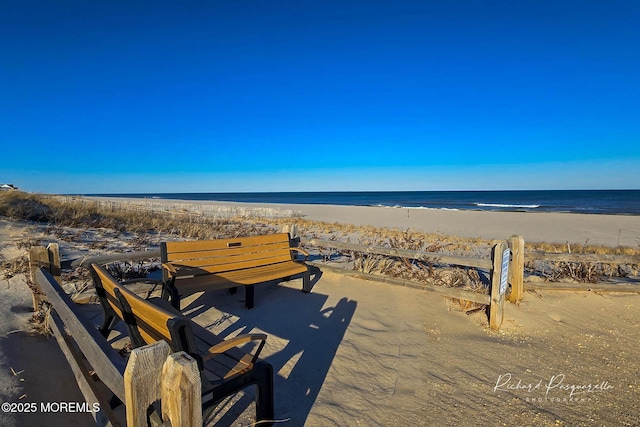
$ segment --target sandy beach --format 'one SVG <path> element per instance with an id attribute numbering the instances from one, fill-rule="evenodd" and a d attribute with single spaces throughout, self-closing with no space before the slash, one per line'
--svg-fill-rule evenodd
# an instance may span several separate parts
<path id="1" fill-rule="evenodd" d="M 462 313 L 441 297 L 420 290 L 361 280 L 325 272 L 309 294 L 300 292 L 300 280 L 256 286 L 256 308 L 245 310 L 243 292 L 231 295 L 224 291 L 195 294 L 182 300 L 182 310 L 200 324 L 222 337 L 260 331 L 269 335 L 262 357 L 274 366 L 277 425 L 294 426 L 420 425 L 449 426 L 484 424 L 554 426 L 602 425 L 633 426 L 640 417 L 640 364 L 633 348 L 640 338 L 640 295 L 562 291 L 528 292 L 520 305 L 507 304 L 503 327 L 498 331 L 489 330 L 485 312 Z M 442 211 L 310 205 L 269 205 L 273 208 L 300 211 L 304 218 L 320 221 L 369 225 L 490 239 L 522 234 L 526 240 L 637 246 L 640 238 L 640 217 L 620 216 Z M 25 392 L 8 368 L 38 377 L 57 373 L 65 379 L 52 380 L 66 385 L 64 398 L 60 391 L 47 386 L 40 387 L 41 394 L 27 396 L 33 399 L 80 400 L 65 358 L 48 356 L 57 352 L 52 340 L 39 360 L 27 360 L 15 346 L 43 338 L 7 332 L 27 328 L 29 297 L 23 276 L 16 276 L 1 286 L 2 300 L 11 306 L 2 312 L 2 401 L 16 402 Z M 0 222 L 3 259 L 11 259 L 21 252 L 15 245 L 25 239 L 41 239 L 41 245 L 56 239 L 39 227 L 6 221 Z M 219 426 L 250 426 L 254 421 L 252 390 L 224 402 L 216 411 L 214 423 Z M 71 242 L 59 241 L 64 259 L 90 253 L 90 240 L 105 240 L 115 245 L 114 237 L 96 229 Z M 2 425 L 27 425 L 30 419 L 23 414 L 3 414 Z M 54 426 L 62 421 L 59 414 L 41 414 L 40 422 Z M 71 415 L 77 425 L 90 425 L 90 421 L 78 414 Z M 94 307 L 96 324 L 100 319 L 98 307 Z M 167 236 L 157 235 L 152 247 Z"/>
<path id="2" fill-rule="evenodd" d="M 267 208 L 279 211 L 300 213 L 303 218 L 322 222 L 391 228 L 472 238 L 495 239 L 504 239 L 514 234 L 523 235 L 526 241 L 580 244 L 588 243 L 597 245 L 638 247 L 640 243 L 640 216 L 572 214 L 566 213 L 506 212 L 447 210 L 328 205 L 280 204 L 269 204 L 181 200 L 90 197 L 96 200 L 108 200 L 120 203 L 153 203 L 159 206 L 186 205 L 195 210 L 203 210 L 207 206 L 218 206 L 244 209 Z"/>

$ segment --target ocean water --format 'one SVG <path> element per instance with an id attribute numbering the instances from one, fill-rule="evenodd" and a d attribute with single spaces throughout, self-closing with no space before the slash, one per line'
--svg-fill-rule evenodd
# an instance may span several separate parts
<path id="1" fill-rule="evenodd" d="M 304 204 L 318 204 L 397 207 L 410 208 L 464 210 L 531 212 L 556 212 L 598 214 L 640 215 L 640 190 L 529 190 L 525 191 L 408 191 L 386 192 L 282 192 L 260 193 L 167 193 L 123 194 L 92 194 L 96 196 L 142 198 L 158 198 L 184 200 L 203 200 L 237 202 Z"/>

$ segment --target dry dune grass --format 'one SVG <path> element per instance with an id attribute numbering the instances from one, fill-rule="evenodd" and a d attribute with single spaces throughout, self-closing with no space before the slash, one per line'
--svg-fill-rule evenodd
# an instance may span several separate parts
<path id="1" fill-rule="evenodd" d="M 0 192 L 0 215 L 13 220 L 29 220 L 48 224 L 47 232 L 61 241 L 74 242 L 87 228 L 102 228 L 135 235 L 126 244 L 134 249 L 148 247 L 152 241 L 149 236 L 162 234 L 187 239 L 207 239 L 264 234 L 281 230 L 284 225 L 296 224 L 301 236 L 393 248 L 417 250 L 436 254 L 421 260 L 414 260 L 351 252 L 341 253 L 351 260 L 354 269 L 369 273 L 381 274 L 445 286 L 462 288 L 478 292 L 486 292 L 487 282 L 480 271 L 470 268 L 457 268 L 441 265 L 437 257 L 438 253 L 488 258 L 493 241 L 489 240 L 377 227 L 313 221 L 295 215 L 283 218 L 251 217 L 245 213 L 240 217 L 216 217 L 177 209 L 173 211 L 141 208 L 140 204 L 114 203 L 106 204 L 86 199 L 25 193 L 17 191 Z M 637 266 L 624 267 L 603 263 L 535 263 L 527 263 L 527 273 L 552 281 L 567 279 L 582 282 L 594 282 L 613 277 L 626 277 L 637 273 Z M 640 248 L 599 246 L 587 244 L 577 245 L 526 242 L 526 250 L 556 253 L 575 253 L 640 255 Z M 5 263 L 5 275 L 25 268 L 23 260 L 12 260 L 13 267 Z M 97 241 L 92 245 L 94 249 L 107 248 L 107 241 Z M 27 239 L 19 244 L 28 247 L 39 243 Z M 67 228 L 74 227 L 74 232 Z"/>
<path id="2" fill-rule="evenodd" d="M 611 255 L 640 255 L 640 246 L 635 248 L 631 247 L 619 246 L 613 247 L 597 245 L 589 245 L 588 241 L 581 245 L 571 245 L 567 243 L 556 243 L 534 242 L 526 242 L 525 246 L 526 250 L 535 251 L 554 253 L 575 253 L 588 254 Z"/>
<path id="3" fill-rule="evenodd" d="M 254 235 L 264 231 L 265 226 L 242 218 L 211 218 L 198 215 L 186 215 L 173 212 L 153 211 L 120 207 L 116 209 L 105 208 L 96 202 L 81 198 L 73 199 L 47 195 L 31 194 L 15 191 L 0 193 L 0 215 L 13 220 L 29 220 L 48 224 L 53 227 L 106 228 L 122 232 L 137 233 L 151 232 L 172 234 L 182 238 L 199 239 L 208 239 L 246 235 Z"/>

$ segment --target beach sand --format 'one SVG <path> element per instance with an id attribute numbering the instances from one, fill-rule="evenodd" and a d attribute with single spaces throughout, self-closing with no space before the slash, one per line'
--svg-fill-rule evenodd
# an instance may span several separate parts
<path id="1" fill-rule="evenodd" d="M 571 214 L 566 213 L 510 212 L 474 211 L 353 206 L 285 204 L 266 204 L 233 202 L 187 201 L 161 199 L 109 198 L 91 197 L 91 199 L 113 201 L 117 203 L 153 203 L 163 207 L 178 206 L 186 206 L 192 209 L 207 212 L 203 207 L 217 206 L 244 209 L 268 208 L 277 211 L 300 213 L 304 219 L 325 222 L 390 228 L 404 230 L 410 229 L 422 232 L 472 238 L 495 239 L 505 239 L 514 234 L 522 235 L 526 241 L 537 242 L 604 245 L 609 246 L 625 246 L 636 247 L 640 246 L 640 216 Z"/>
<path id="2" fill-rule="evenodd" d="M 367 281 L 324 272 L 310 294 L 301 293 L 301 280 L 256 286 L 256 308 L 244 310 L 244 293 L 210 292 L 185 297 L 182 308 L 194 320 L 223 337 L 263 330 L 269 337 L 261 356 L 275 367 L 276 426 L 475 425 L 489 423 L 499 425 L 636 425 L 640 415 L 640 362 L 634 349 L 640 338 L 640 295 L 628 294 L 547 291 L 527 292 L 521 305 L 507 304 L 502 330 L 490 331 L 483 311 L 468 315 L 455 309 L 446 299 L 420 290 Z M 286 209 L 300 210 L 306 218 L 321 221 L 373 225 L 486 238 L 505 238 L 513 234 L 523 234 L 527 240 L 591 243 L 638 245 L 639 217 L 412 210 L 387 208 L 286 205 Z M 35 377 L 49 378 L 54 373 L 59 374 L 37 399 L 82 401 L 75 395 L 65 397 L 53 388 L 53 382 L 65 385 L 65 392 L 78 393 L 65 359 L 55 356 L 55 342 L 37 350 L 40 358 L 26 366 L 26 357 L 14 346 L 41 338 L 11 333 L 2 340 L 2 401 L 16 402 L 23 390 L 15 388 L 15 381 L 7 367 L 24 370 Z M 30 300 L 23 278 L 17 276 L 0 288 L 5 307 L 1 313 L 4 333 L 25 328 Z M 216 411 L 217 426 L 250 426 L 254 421 L 253 391 L 225 401 Z M 3 222 L 2 247 L 5 259 L 19 252 L 14 246 L 20 239 L 37 238 L 39 231 L 29 227 L 18 233 L 19 225 Z M 77 249 L 81 242 L 60 242 L 63 255 Z M 44 424 L 58 425 L 60 414 L 48 414 Z M 85 414 L 72 414 L 77 426 L 86 424 Z M 16 425 L 25 425 L 25 417 L 7 417 Z M 14 313 L 21 313 L 16 324 L 11 324 Z"/>
<path id="3" fill-rule="evenodd" d="M 0 275 L 0 361 L 0 404 L 36 404 L 37 410 L 30 413 L 16 407 L 8 411 L 4 407 L 0 414 L 0 425 L 4 427 L 15 426 L 51 425 L 84 426 L 95 425 L 91 416 L 84 413 L 43 413 L 40 409 L 41 403 L 54 402 L 85 402 L 82 394 L 78 388 L 73 375 L 62 352 L 54 338 L 44 336 L 35 331 L 30 321 L 33 314 L 32 294 L 26 283 L 26 279 L 22 273 L 10 278 L 4 278 Z M 0 262 L 10 260 L 21 255 L 25 252 L 16 248 L 16 243 L 37 236 L 25 225 L 0 220 Z"/>

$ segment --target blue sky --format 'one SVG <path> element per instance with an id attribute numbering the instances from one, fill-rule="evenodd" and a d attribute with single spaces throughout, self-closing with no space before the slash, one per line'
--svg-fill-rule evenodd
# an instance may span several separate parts
<path id="1" fill-rule="evenodd" d="M 24 190 L 55 193 L 394 190 L 640 188 L 640 1 L 278 1 L 54 1 L 0 0 L 0 182 L 14 183 Z"/>

